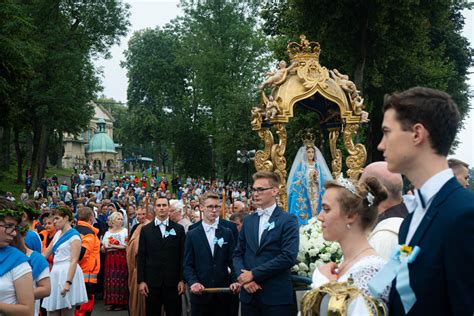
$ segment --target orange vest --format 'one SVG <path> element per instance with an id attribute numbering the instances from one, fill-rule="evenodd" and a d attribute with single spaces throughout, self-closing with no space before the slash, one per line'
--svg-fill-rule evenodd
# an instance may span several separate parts
<path id="1" fill-rule="evenodd" d="M 38 225 L 42 227 L 41 223 L 39 221 L 35 220 L 32 221 L 32 225 L 31 229 L 32 229 L 38 233 L 39 233 L 38 229 L 37 228 Z"/>
<path id="2" fill-rule="evenodd" d="M 42 252 L 44 253 L 48 246 L 47 244 L 47 240 L 49 237 L 49 232 L 45 230 L 42 230 L 42 231 L 38 233 L 42 242 Z M 49 258 L 47 258 L 50 268 L 52 267 L 53 263 L 53 255 L 51 254 Z M 53 240 L 49 241 L 52 242 L 52 241 Z"/>
<path id="3" fill-rule="evenodd" d="M 101 246 L 99 238 L 97 236 L 99 230 L 88 223 L 83 221 L 79 220 L 75 228 L 80 234 L 82 239 L 82 246 L 80 259 L 79 264 L 83 272 L 85 282 L 93 283 L 97 283 L 97 276 L 100 270 L 100 246 Z"/>

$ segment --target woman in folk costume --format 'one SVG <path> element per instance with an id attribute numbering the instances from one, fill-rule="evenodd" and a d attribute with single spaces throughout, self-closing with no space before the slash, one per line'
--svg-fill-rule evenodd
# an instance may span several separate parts
<path id="1" fill-rule="evenodd" d="M 138 250 L 140 233 L 144 225 L 148 224 L 150 221 L 146 218 L 148 205 L 148 202 L 145 202 L 143 207 L 137 209 L 136 216 L 138 223 L 130 238 L 126 251 L 127 251 L 127 264 L 129 273 L 128 282 L 130 294 L 129 299 L 129 314 L 132 316 L 138 316 L 146 314 L 145 296 L 141 295 L 138 290 L 137 275 L 137 267 L 136 261 Z"/>
<path id="2" fill-rule="evenodd" d="M 54 224 L 57 230 L 52 242 L 44 252 L 43 255 L 47 259 L 52 253 L 54 257 L 53 266 L 51 272 L 51 295 L 43 300 L 42 307 L 48 311 L 48 315 L 73 315 L 75 306 L 80 305 L 88 301 L 87 293 L 84 281 L 83 273 L 78 263 L 82 243 L 79 232 L 71 227 L 70 222 L 74 219 L 72 211 L 68 208 L 64 207 L 58 207 L 52 211 L 54 218 Z"/>
<path id="3" fill-rule="evenodd" d="M 330 181 L 325 184 L 326 189 L 322 202 L 322 209 L 317 218 L 321 222 L 323 237 L 326 241 L 338 242 L 343 252 L 343 260 L 339 265 L 333 262 L 321 266 L 314 270 L 312 288 L 319 289 L 331 282 L 348 282 L 366 296 L 370 296 L 368 285 L 369 280 L 385 265 L 386 260 L 379 256 L 375 250 L 371 247 L 367 239 L 367 234 L 373 226 L 378 215 L 377 206 L 388 197 L 384 188 L 376 178 L 372 177 L 367 178 L 363 183 L 357 184 L 349 179 L 344 179 L 341 174 L 337 181 Z M 356 316 L 375 315 L 374 305 L 370 307 L 360 293 L 347 300 L 347 316 Z M 302 301 L 302 315 L 307 316 L 307 311 L 317 309 L 313 304 L 319 302 L 319 315 L 332 315 L 331 311 L 328 311 L 330 294 L 324 294 L 321 300 L 309 298 L 316 292 L 312 291 Z M 388 286 L 382 296 L 382 302 L 387 303 L 389 290 Z"/>
<path id="4" fill-rule="evenodd" d="M 123 228 L 124 217 L 120 210 L 109 215 L 108 219 L 110 228 L 104 235 L 102 241 L 103 249 L 106 253 L 104 269 L 104 305 L 110 305 L 106 310 L 125 310 L 127 306 L 129 297 L 128 282 L 128 270 L 126 256 L 126 248 L 128 241 L 128 232 L 126 228 Z"/>
<path id="5" fill-rule="evenodd" d="M 321 201 L 324 191 L 324 182 L 332 179 L 331 173 L 321 152 L 314 144 L 314 135 L 308 132 L 303 137 L 303 145 L 298 151 L 292 166 L 288 179 L 287 187 L 288 201 L 288 206 L 289 212 L 296 215 L 301 225 L 307 224 L 308 220 L 320 213 L 321 207 Z"/>
<path id="6" fill-rule="evenodd" d="M 0 315 L 33 315 L 34 304 L 32 269 L 28 263 L 28 259 L 26 255 L 16 248 L 9 245 L 15 237 L 18 229 L 18 225 L 21 221 L 22 214 L 17 211 L 14 203 L 4 198 L 0 198 Z"/>

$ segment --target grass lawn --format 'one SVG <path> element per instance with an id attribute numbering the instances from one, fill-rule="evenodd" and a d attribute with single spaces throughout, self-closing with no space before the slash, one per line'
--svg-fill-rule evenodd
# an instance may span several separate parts
<path id="1" fill-rule="evenodd" d="M 22 191 L 25 187 L 25 179 L 23 174 L 23 183 L 16 183 L 17 167 L 16 163 L 12 163 L 8 171 L 0 171 L 0 195 L 4 195 L 7 192 L 12 192 L 15 197 L 18 198 Z M 50 177 L 55 174 L 59 177 L 64 176 L 70 177 L 70 176 L 73 171 L 72 169 L 64 169 L 53 167 L 49 167 L 46 171 L 46 177 Z M 35 187 L 32 187 L 31 191 L 34 191 Z"/>
<path id="2" fill-rule="evenodd" d="M 25 187 L 25 183 L 24 174 L 22 183 L 16 183 L 16 179 L 17 167 L 16 162 L 12 162 L 12 163 L 8 171 L 0 171 L 0 195 L 3 195 L 7 192 L 12 192 L 15 197 L 18 198 Z M 46 177 L 50 177 L 54 175 L 58 177 L 60 182 L 65 180 L 66 177 L 69 184 L 69 178 L 73 172 L 73 169 L 50 167 L 46 168 Z M 159 176 L 168 178 L 168 190 L 172 191 L 171 182 L 171 174 L 158 173 Z M 143 173 L 139 172 L 135 172 L 133 173 L 128 173 L 125 175 L 129 176 L 133 175 L 138 176 L 140 180 Z M 150 183 L 149 178 L 150 174 L 147 173 L 148 179 L 147 184 L 147 188 L 150 188 Z M 107 178 L 111 180 L 112 174 L 108 173 Z M 32 192 L 36 189 L 32 185 L 31 192 Z M 140 185 L 141 187 L 141 180 Z"/>

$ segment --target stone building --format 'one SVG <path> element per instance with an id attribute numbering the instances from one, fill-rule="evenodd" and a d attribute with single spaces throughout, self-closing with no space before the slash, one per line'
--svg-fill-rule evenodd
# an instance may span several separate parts
<path id="1" fill-rule="evenodd" d="M 90 123 L 88 130 L 77 136 L 69 134 L 64 134 L 63 138 L 64 154 L 62 160 L 62 168 L 74 168 L 76 165 L 80 170 L 84 165 L 88 166 L 92 165 L 96 172 L 102 170 L 109 172 L 117 171 L 121 168 L 122 156 L 121 145 L 114 143 L 113 138 L 113 127 L 114 119 L 109 111 L 102 105 L 93 102 L 95 113 Z"/>

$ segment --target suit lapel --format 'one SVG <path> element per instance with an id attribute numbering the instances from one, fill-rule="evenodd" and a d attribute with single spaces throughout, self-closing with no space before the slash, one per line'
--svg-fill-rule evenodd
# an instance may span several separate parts
<path id="1" fill-rule="evenodd" d="M 273 212 L 271 216 L 268 221 L 268 223 L 274 222 L 276 227 L 276 220 L 278 216 L 279 216 L 281 211 L 279 208 L 280 207 L 276 207 Z M 264 229 L 264 230 L 261 237 L 260 242 L 258 249 L 259 252 L 260 250 L 266 242 L 267 241 L 266 238 L 269 232 L 269 230 L 268 229 Z M 257 242 L 258 240 L 258 234 L 257 236 Z"/>
<path id="2" fill-rule="evenodd" d="M 162 237 L 163 245 L 166 245 L 168 240 L 168 238 L 170 238 L 169 234 L 168 237 L 166 237 L 163 235 Z M 171 228 L 169 224 L 170 224 L 168 221 L 168 225 L 165 228 L 165 232 L 170 230 Z"/>
<path id="3" fill-rule="evenodd" d="M 154 221 L 153 223 L 153 227 L 155 231 L 155 234 L 154 234 L 156 238 L 160 244 L 161 245 L 163 241 L 163 236 L 161 232 L 160 225 L 155 225 Z"/>
<path id="4" fill-rule="evenodd" d="M 410 246 L 419 245 L 420 242 L 436 216 L 440 210 L 439 206 L 443 203 L 453 190 L 457 189 L 461 187 L 455 178 L 453 177 L 444 185 L 436 195 L 434 199 L 419 225 L 414 234 L 409 244 Z"/>
<path id="5" fill-rule="evenodd" d="M 212 254 L 208 240 L 202 224 L 202 222 L 200 222 L 200 223 L 196 229 L 200 232 L 199 233 L 198 235 L 200 236 L 201 240 L 200 244 L 204 244 L 207 252 L 208 252 L 208 255 L 212 257 Z M 215 249 L 214 250 L 215 252 Z"/>
<path id="6" fill-rule="evenodd" d="M 218 229 L 215 232 L 215 238 L 219 239 L 224 237 L 223 236 L 222 232 L 224 226 L 218 225 Z M 214 258 L 216 258 L 220 253 L 221 250 L 222 252 L 222 248 L 217 244 L 215 244 L 213 245 L 214 249 Z M 221 246 L 224 247 L 224 246 L 225 245 Z M 224 241 L 225 243 L 225 240 Z"/>
<path id="7" fill-rule="evenodd" d="M 404 244 L 406 243 L 406 239 L 408 232 L 409 227 L 413 216 L 413 212 L 408 214 L 402 223 L 399 233 L 399 244 L 403 245 Z"/>
<path id="8" fill-rule="evenodd" d="M 259 243 L 258 244 L 259 227 L 259 223 L 260 217 L 255 211 L 255 213 L 251 215 L 253 217 L 249 218 L 252 220 L 250 224 L 251 228 L 251 232 L 252 236 L 251 240 L 253 241 L 255 245 L 255 249 L 258 249 Z"/>
<path id="9" fill-rule="evenodd" d="M 168 225 L 165 227 L 165 231 L 169 231 L 168 232 L 173 229 L 174 229 L 177 234 L 176 228 L 175 230 L 174 227 L 174 223 L 169 220 L 168 218 Z M 177 236 L 168 235 L 168 237 L 163 236 L 163 245 L 166 245 L 168 242 L 170 238 L 176 237 Z"/>

